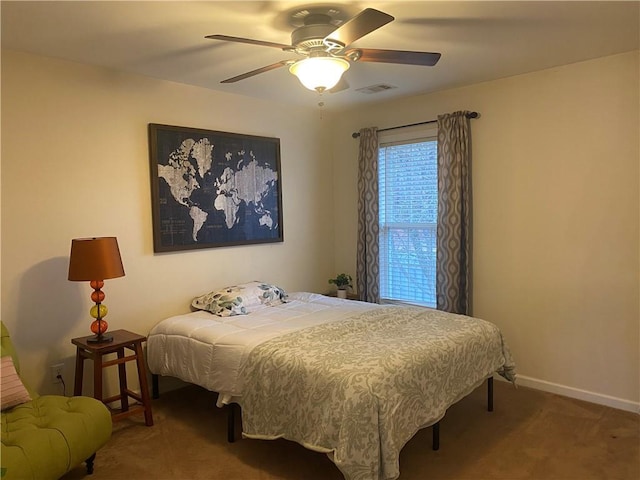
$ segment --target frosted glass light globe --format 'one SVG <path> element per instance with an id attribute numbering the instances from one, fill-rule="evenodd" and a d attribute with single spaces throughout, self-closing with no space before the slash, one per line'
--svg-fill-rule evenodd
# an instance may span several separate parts
<path id="1" fill-rule="evenodd" d="M 295 75 L 306 88 L 317 91 L 321 93 L 334 87 L 339 81 L 342 75 L 350 66 L 349 62 L 341 58 L 331 57 L 311 57 L 299 61 L 290 66 L 290 72 Z"/>

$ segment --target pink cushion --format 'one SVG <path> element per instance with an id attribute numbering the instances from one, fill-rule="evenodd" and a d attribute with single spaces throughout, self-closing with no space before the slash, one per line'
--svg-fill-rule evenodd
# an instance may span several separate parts
<path id="1" fill-rule="evenodd" d="M 3 356 L 1 359 L 1 368 L 0 373 L 1 381 L 0 385 L 1 399 L 1 409 L 2 411 L 31 400 L 30 396 L 23 384 L 16 370 L 11 356 Z"/>

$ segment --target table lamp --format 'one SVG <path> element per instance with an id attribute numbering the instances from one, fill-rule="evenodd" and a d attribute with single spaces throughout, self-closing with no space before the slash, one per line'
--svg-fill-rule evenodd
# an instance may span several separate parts
<path id="1" fill-rule="evenodd" d="M 72 239 L 68 277 L 69 281 L 89 281 L 91 286 L 94 290 L 91 294 L 91 299 L 95 304 L 90 311 L 90 315 L 95 319 L 91 325 L 91 330 L 95 335 L 86 340 L 91 343 L 113 342 L 113 336 L 105 334 L 108 328 L 107 322 L 103 318 L 108 314 L 108 309 L 102 302 L 106 296 L 101 289 L 104 285 L 104 280 L 121 277 L 125 275 L 116 237 L 98 237 L 95 238 Z"/>

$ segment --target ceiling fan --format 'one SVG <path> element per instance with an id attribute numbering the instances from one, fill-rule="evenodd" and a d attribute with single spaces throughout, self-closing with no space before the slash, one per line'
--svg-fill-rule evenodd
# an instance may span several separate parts
<path id="1" fill-rule="evenodd" d="M 339 12 L 330 8 L 321 10 L 304 10 L 297 15 L 302 17 L 302 24 L 293 30 L 291 37 L 291 45 L 217 34 L 204 37 L 209 39 L 271 47 L 306 57 L 301 60 L 284 60 L 224 80 L 220 83 L 232 83 L 288 65 L 291 73 L 298 77 L 305 87 L 320 93 L 335 88 L 344 72 L 356 61 L 401 64 L 424 66 L 434 66 L 440 58 L 440 53 L 393 50 L 347 48 L 355 41 L 394 20 L 393 16 L 372 8 L 367 8 L 341 25 L 336 27 L 340 21 L 334 14 Z"/>

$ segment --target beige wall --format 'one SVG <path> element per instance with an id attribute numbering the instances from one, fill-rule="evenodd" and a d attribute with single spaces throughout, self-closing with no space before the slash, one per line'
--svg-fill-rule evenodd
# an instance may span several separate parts
<path id="1" fill-rule="evenodd" d="M 49 366 L 64 358 L 67 393 L 71 391 L 74 351 L 69 339 L 89 334 L 90 285 L 67 281 L 68 256 L 72 237 L 117 235 L 127 276 L 104 282 L 111 329 L 124 328 L 144 334 L 163 317 L 188 311 L 191 297 L 230 284 L 258 279 L 276 283 L 287 289 L 324 291 L 333 272 L 331 187 L 331 161 L 327 161 L 323 129 L 330 116 L 311 109 L 294 108 L 138 76 L 122 74 L 85 65 L 2 51 L 2 317 L 17 344 L 27 380 L 41 392 L 60 392 L 49 380 Z M 281 139 L 284 228 L 284 243 L 153 254 L 147 123 L 159 123 L 274 137 Z"/>
<path id="2" fill-rule="evenodd" d="M 337 167 L 334 172 L 335 189 L 343 195 L 346 207 L 335 217 L 337 270 L 355 271 L 356 213 L 356 171 L 357 143 L 350 134 L 365 126 L 387 127 L 434 119 L 440 113 L 476 109 L 482 117 L 472 121 L 473 162 L 474 240 L 473 259 L 474 315 L 496 322 L 503 330 L 513 352 L 523 384 L 637 411 L 640 398 L 639 213 L 639 68 L 637 51 L 458 89 L 402 100 L 343 114 L 336 119 L 334 134 Z"/>
<path id="3" fill-rule="evenodd" d="M 88 333 L 89 286 L 65 280 L 70 242 L 76 236 L 117 235 L 127 276 L 105 282 L 111 326 L 146 333 L 161 318 L 187 310 L 191 297 L 214 286 L 258 278 L 273 281 L 290 290 L 325 291 L 327 279 L 340 270 L 355 274 L 357 141 L 350 134 L 365 125 L 394 126 L 435 118 L 437 114 L 461 109 L 478 110 L 482 117 L 473 121 L 474 245 L 474 313 L 501 326 L 514 353 L 522 384 L 629 409 L 638 409 L 640 382 L 639 182 L 638 51 L 468 87 L 320 117 L 319 111 L 295 108 L 31 55 L 2 52 L 2 316 L 16 339 L 28 381 L 42 392 L 58 392 L 48 379 L 48 366 L 64 358 L 67 384 L 71 384 L 74 352 L 68 339 Z M 154 255 L 152 250 L 147 124 L 154 122 L 276 137 L 281 138 L 285 243 L 239 247 Z M 327 160 L 332 145 L 335 169 Z"/>

